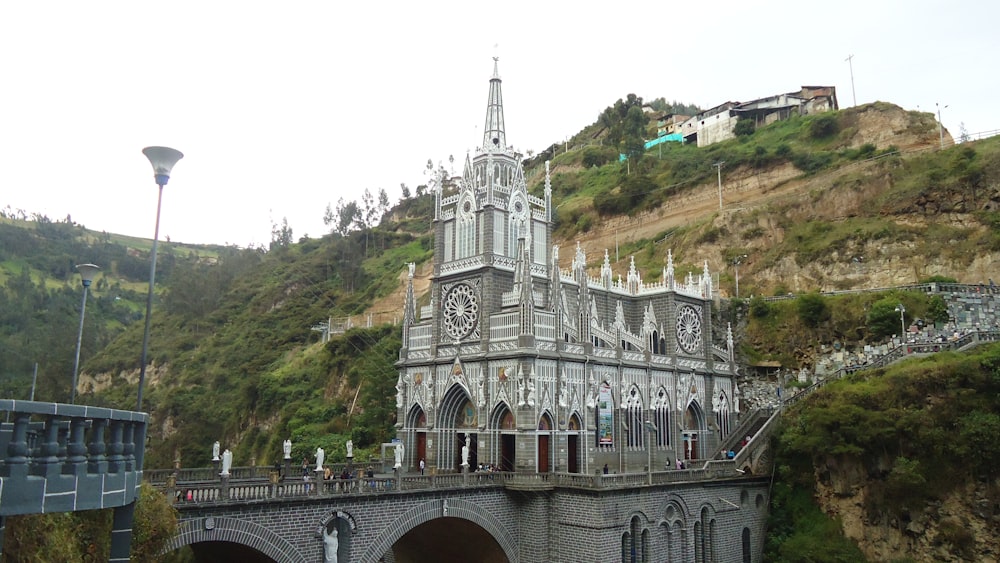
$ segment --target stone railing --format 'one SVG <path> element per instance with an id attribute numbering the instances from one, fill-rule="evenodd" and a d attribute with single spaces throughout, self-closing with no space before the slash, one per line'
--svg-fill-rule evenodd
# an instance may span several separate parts
<path id="1" fill-rule="evenodd" d="M 828 291 L 818 293 L 824 296 L 889 292 L 887 291 L 911 291 L 927 293 L 982 294 L 995 294 L 1000 293 L 1000 289 L 983 284 L 936 283 L 915 284 L 889 287 Z M 791 293 L 785 295 L 761 297 L 765 301 L 777 301 L 796 298 L 798 295 Z"/>
<path id="2" fill-rule="evenodd" d="M 312 497 L 323 498 L 346 495 L 398 494 L 404 492 L 475 487 L 504 487 L 514 490 L 548 490 L 558 487 L 585 489 L 628 488 L 686 482 L 741 478 L 746 476 L 737 469 L 737 462 L 733 460 L 694 460 L 690 469 L 612 474 L 483 472 L 445 473 L 435 475 L 401 474 L 379 474 L 373 477 L 302 481 L 298 480 L 282 481 L 275 472 L 267 479 L 239 482 L 221 478 L 212 483 L 172 481 L 156 485 L 181 507 L 187 504 L 211 504 Z"/>
<path id="3" fill-rule="evenodd" d="M 0 465 L 0 516 L 55 512 L 65 512 L 124 506 L 132 503 L 137 497 L 142 475 L 143 455 L 148 415 L 144 413 L 68 404 L 7 400 L 0 400 L 0 408 L 8 422 L 0 423 L 0 450 L 3 456 Z"/>

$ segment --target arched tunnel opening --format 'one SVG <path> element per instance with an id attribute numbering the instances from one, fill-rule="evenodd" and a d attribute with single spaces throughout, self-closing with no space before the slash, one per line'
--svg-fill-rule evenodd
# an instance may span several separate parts
<path id="1" fill-rule="evenodd" d="M 498 542 L 482 528 L 473 522 L 458 518 L 445 517 L 432 520 L 414 528 L 401 537 L 392 547 L 394 563 L 466 563 L 472 561 L 484 563 L 510 563 Z"/>
<path id="2" fill-rule="evenodd" d="M 180 556 L 180 560 L 191 561 L 199 563 L 275 563 L 273 559 L 262 553 L 250 547 L 238 543 L 218 541 L 192 543 L 188 547 L 191 555 L 187 557 Z"/>

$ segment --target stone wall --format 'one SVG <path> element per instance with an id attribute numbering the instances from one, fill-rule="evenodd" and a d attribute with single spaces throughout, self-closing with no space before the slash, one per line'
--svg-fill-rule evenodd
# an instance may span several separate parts
<path id="1" fill-rule="evenodd" d="M 169 549 L 200 542 L 228 542 L 250 547 L 280 562 L 323 561 L 321 529 L 332 519 L 339 517 L 341 561 L 377 562 L 381 559 L 392 560 L 392 546 L 409 531 L 438 518 L 459 518 L 473 523 L 494 539 L 509 562 L 603 562 L 621 560 L 623 545 L 630 548 L 633 532 L 638 550 L 648 549 L 650 561 L 693 561 L 696 547 L 719 561 L 742 561 L 747 547 L 751 561 L 759 561 L 768 504 L 767 478 L 668 484 L 648 487 L 583 489 L 565 488 L 533 492 L 518 492 L 499 487 L 466 488 L 366 495 L 354 497 L 290 499 L 228 504 L 179 506 L 182 524 Z M 450 541 L 443 533 L 441 538 L 423 538 L 432 543 Z M 749 535 L 749 545 L 743 544 L 744 533 Z"/>

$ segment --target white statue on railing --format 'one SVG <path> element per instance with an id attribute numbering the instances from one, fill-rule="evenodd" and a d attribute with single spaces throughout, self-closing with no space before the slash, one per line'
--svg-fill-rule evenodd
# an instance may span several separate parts
<path id="1" fill-rule="evenodd" d="M 401 442 L 397 442 L 395 446 L 395 452 L 394 450 L 395 457 L 395 461 L 394 468 L 397 469 L 401 468 L 403 463 L 404 450 L 404 446 Z"/>
<path id="2" fill-rule="evenodd" d="M 212 447 L 212 461 L 220 461 L 220 445 L 219 441 L 215 441 Z"/>
<path id="3" fill-rule="evenodd" d="M 285 460 L 290 460 L 291 458 L 292 443 L 290 439 L 286 439 L 283 443 L 283 455 Z"/>
<path id="4" fill-rule="evenodd" d="M 339 540 L 338 539 L 338 531 L 336 527 L 329 531 L 325 526 L 323 530 L 324 552 L 324 563 L 337 563 L 338 559 Z"/>
<path id="5" fill-rule="evenodd" d="M 346 456 L 349 460 L 353 458 L 353 444 L 352 440 L 348 439 L 346 443 Z"/>
<path id="6" fill-rule="evenodd" d="M 318 447 L 316 451 L 316 471 L 319 472 L 323 470 L 323 463 L 325 459 L 325 452 L 322 447 Z"/>
<path id="7" fill-rule="evenodd" d="M 223 476 L 230 476 L 230 469 L 232 465 L 232 452 L 227 448 L 222 455 L 222 470 L 220 474 Z"/>
<path id="8" fill-rule="evenodd" d="M 469 445 L 470 437 L 467 432 L 465 435 L 465 442 L 462 447 L 461 452 L 462 463 L 460 464 L 464 467 L 469 467 Z"/>

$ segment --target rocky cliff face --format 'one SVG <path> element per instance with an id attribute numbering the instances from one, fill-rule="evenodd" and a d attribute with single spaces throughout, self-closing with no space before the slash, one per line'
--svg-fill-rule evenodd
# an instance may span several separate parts
<path id="1" fill-rule="evenodd" d="M 990 230 L 976 215 L 1000 209 L 1000 163 L 985 162 L 976 193 L 930 187 L 913 196 L 885 197 L 901 176 L 912 178 L 911 160 L 925 154 L 933 155 L 940 147 L 937 125 L 932 114 L 906 111 L 894 105 L 879 102 L 842 111 L 842 127 L 833 150 L 855 149 L 869 142 L 881 151 L 896 146 L 903 158 L 862 160 L 807 176 L 788 162 L 765 170 L 742 168 L 727 170 L 723 182 L 724 209 L 720 211 L 715 181 L 684 191 L 651 212 L 604 219 L 587 232 L 559 242 L 563 247 L 579 240 L 593 257 L 602 251 L 670 231 L 692 229 L 684 236 L 673 236 L 655 249 L 659 252 L 671 247 L 676 255 L 698 263 L 707 258 L 711 270 L 723 276 L 719 287 L 725 297 L 734 292 L 733 270 L 727 259 L 735 248 L 750 256 L 740 269 L 741 295 L 772 293 L 779 288 L 794 292 L 884 287 L 913 283 L 930 276 L 949 276 L 969 284 L 1000 278 L 1000 254 L 976 242 L 990 236 Z M 819 221 L 833 226 L 849 224 L 858 232 L 845 234 L 813 256 L 775 251 L 787 243 L 796 225 Z M 627 270 L 629 256 L 622 256 L 614 271 Z M 920 172 L 932 185 L 935 177 L 931 170 Z M 701 235 L 709 229 L 718 235 L 707 241 Z M 952 142 L 946 131 L 946 147 Z"/>
<path id="2" fill-rule="evenodd" d="M 857 543 L 870 561 L 886 561 L 909 560 L 924 563 L 972 561 L 994 563 L 1000 560 L 1000 498 L 996 481 L 991 485 L 981 481 L 973 481 L 959 487 L 940 500 L 930 500 L 920 503 L 920 507 L 897 516 L 881 513 L 873 515 L 866 507 L 873 483 L 859 464 L 839 461 L 828 461 L 826 466 L 817 472 L 817 501 L 826 513 L 841 520 L 846 535 Z"/>

